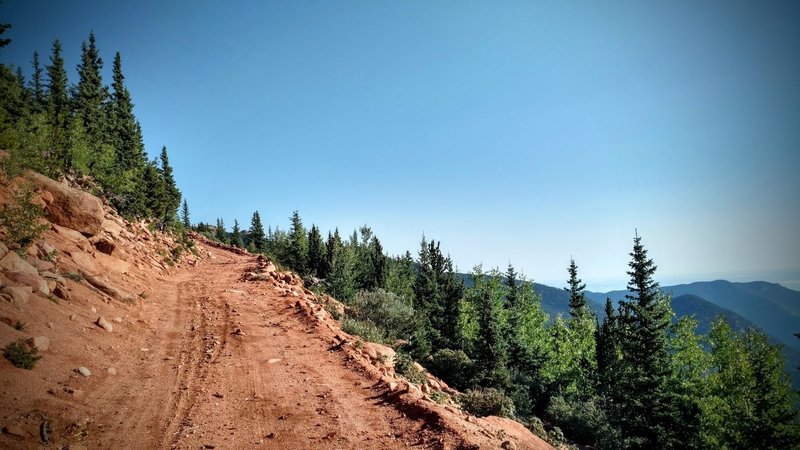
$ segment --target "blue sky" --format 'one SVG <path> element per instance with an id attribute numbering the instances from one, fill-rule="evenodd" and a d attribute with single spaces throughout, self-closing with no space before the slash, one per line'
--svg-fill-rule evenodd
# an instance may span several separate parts
<path id="1" fill-rule="evenodd" d="M 46 60 L 53 38 L 61 38 L 73 82 L 81 43 L 93 29 L 104 60 L 107 84 L 114 52 L 121 51 L 124 71 L 151 156 L 167 145 L 179 186 L 188 200 L 193 220 L 247 223 L 256 208 L 267 222 L 286 228 L 291 210 L 298 209 L 308 226 L 314 221 L 325 230 L 337 226 L 346 233 L 366 222 L 377 232 L 389 252 L 416 251 L 422 233 L 441 242 L 462 271 L 477 263 L 504 268 L 510 262 L 538 281 L 563 286 L 570 256 L 575 257 L 591 290 L 623 287 L 635 227 L 658 266 L 662 284 L 718 278 L 776 281 L 800 290 L 800 125 L 800 2 L 647 2 L 277 1 L 221 2 L 55 2 L 6 0 L 0 7 L 0 21 L 12 23 L 12 44 L 0 53 L 3 63 L 22 65 L 27 75 L 34 49 Z"/>

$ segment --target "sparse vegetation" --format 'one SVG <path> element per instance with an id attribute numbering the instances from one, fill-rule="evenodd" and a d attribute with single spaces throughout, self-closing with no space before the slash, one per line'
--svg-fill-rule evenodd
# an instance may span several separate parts
<path id="1" fill-rule="evenodd" d="M 437 403 L 442 404 L 446 403 L 450 398 L 450 396 L 446 393 L 442 391 L 434 391 L 429 394 L 430 398 Z"/>
<path id="2" fill-rule="evenodd" d="M 414 364 L 414 362 L 410 355 L 399 351 L 395 356 L 395 364 L 394 366 L 396 373 L 400 375 L 410 382 L 419 385 L 428 384 L 428 379 L 424 372 L 420 371 Z"/>
<path id="3" fill-rule="evenodd" d="M 23 254 L 27 248 L 38 240 L 43 232 L 47 229 L 47 225 L 40 223 L 44 213 L 41 207 L 33 204 L 32 200 L 34 193 L 33 189 L 30 185 L 26 184 L 14 193 L 10 203 L 3 206 L 2 210 L 0 210 L 0 227 L 5 229 L 7 242 L 19 244 L 18 253 Z"/>
<path id="4" fill-rule="evenodd" d="M 73 272 L 67 272 L 63 274 L 64 277 L 68 279 L 76 282 L 80 282 L 84 280 L 84 278 L 81 274 Z"/>
<path id="5" fill-rule="evenodd" d="M 28 370 L 32 370 L 37 362 L 40 358 L 36 349 L 30 348 L 23 338 L 8 344 L 4 349 L 4 357 L 7 359 L 16 367 Z"/>
<path id="6" fill-rule="evenodd" d="M 481 417 L 492 415 L 513 418 L 515 409 L 512 400 L 501 391 L 493 388 L 480 388 L 482 389 L 469 390 L 457 397 L 457 402 L 468 412 L 476 416 Z"/>

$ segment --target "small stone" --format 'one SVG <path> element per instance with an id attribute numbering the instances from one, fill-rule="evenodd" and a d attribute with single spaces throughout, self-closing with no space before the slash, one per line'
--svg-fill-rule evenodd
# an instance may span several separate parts
<path id="1" fill-rule="evenodd" d="M 78 318 L 76 314 L 71 314 L 69 318 L 72 321 L 77 321 Z"/>
<path id="2" fill-rule="evenodd" d="M 119 317 L 112 318 L 113 322 L 118 323 L 122 323 L 123 321 L 123 319 Z"/>
<path id="3" fill-rule="evenodd" d="M 280 358 L 273 358 L 266 361 L 270 364 L 272 364 L 280 361 Z"/>
<path id="4" fill-rule="evenodd" d="M 84 393 L 83 390 L 79 389 L 75 389 L 70 392 L 73 398 L 79 399 L 82 398 Z"/>
<path id="5" fill-rule="evenodd" d="M 49 346 L 49 339 L 44 336 L 37 336 L 30 339 L 29 342 L 31 347 L 39 351 L 44 351 L 48 350 Z"/>
<path id="6" fill-rule="evenodd" d="M 100 317 L 99 317 L 95 323 L 102 328 L 111 333 L 113 329 L 113 325 L 104 318 L 102 316 Z"/>
<path id="7" fill-rule="evenodd" d="M 91 375 L 91 373 L 89 369 L 83 366 L 76 369 L 78 373 L 79 373 L 85 377 L 90 377 Z"/>
<path id="8" fill-rule="evenodd" d="M 20 437 L 24 437 L 25 433 L 23 429 L 17 425 L 13 424 L 11 424 L 3 427 L 3 431 L 6 435 L 7 434 Z"/>
<path id="9" fill-rule="evenodd" d="M 271 432 L 265 436 L 269 439 L 274 439 L 276 437 L 276 433 L 272 432 Z"/>
<path id="10" fill-rule="evenodd" d="M 510 440 L 505 440 L 507 441 L 502 442 L 500 447 L 505 450 L 517 450 L 517 446 L 515 442 Z"/>
<path id="11" fill-rule="evenodd" d="M 97 312 L 95 307 L 92 307 L 91 310 L 92 313 L 96 313 Z"/>
<path id="12" fill-rule="evenodd" d="M 48 322 L 47 324 L 48 328 L 53 329 L 55 329 L 55 324 L 52 322 Z"/>
<path id="13" fill-rule="evenodd" d="M 116 369 L 113 367 L 109 367 L 107 370 L 107 372 L 111 375 L 116 375 L 117 373 Z"/>

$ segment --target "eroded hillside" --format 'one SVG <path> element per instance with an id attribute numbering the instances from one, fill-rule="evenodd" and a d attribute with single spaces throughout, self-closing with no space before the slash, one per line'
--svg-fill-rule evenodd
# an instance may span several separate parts
<path id="1" fill-rule="evenodd" d="M 279 271 L 267 259 L 227 249 L 195 236 L 194 251 L 184 250 L 174 237 L 150 230 L 145 223 L 126 223 L 96 197 L 34 174 L 32 202 L 43 207 L 47 218 L 42 236 L 20 256 L 11 245 L 0 244 L 0 320 L 0 345 L 21 341 L 41 356 L 31 371 L 16 367 L 4 357 L 0 363 L 0 423 L 3 427 L 0 444 L 4 448 L 38 448 L 44 444 L 56 448 L 249 448 L 259 445 L 269 448 L 550 448 L 517 422 L 498 417 L 476 418 L 465 413 L 450 399 L 455 391 L 429 375 L 427 384 L 413 384 L 394 373 L 394 350 L 343 333 L 329 311 L 341 311 L 341 304 L 306 290 L 296 275 Z M 0 188 L 2 203 L 10 202 L 21 180 Z"/>

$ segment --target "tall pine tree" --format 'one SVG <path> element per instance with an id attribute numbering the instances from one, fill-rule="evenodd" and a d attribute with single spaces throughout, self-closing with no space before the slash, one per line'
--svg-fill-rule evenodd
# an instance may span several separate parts
<path id="1" fill-rule="evenodd" d="M 266 246 L 265 235 L 262 223 L 258 211 L 255 211 L 251 219 L 251 224 L 249 232 L 250 240 L 256 252 L 261 253 L 266 252 Z"/>

